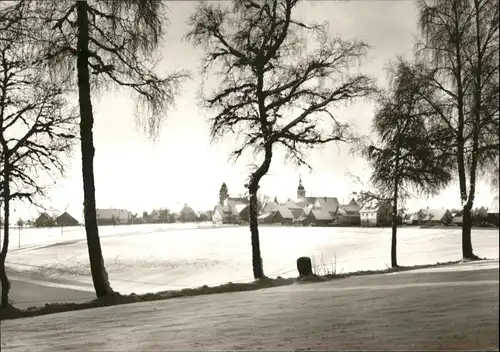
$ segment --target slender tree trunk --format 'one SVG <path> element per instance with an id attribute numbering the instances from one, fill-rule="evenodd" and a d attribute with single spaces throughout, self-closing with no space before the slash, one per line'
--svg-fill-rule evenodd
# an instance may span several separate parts
<path id="1" fill-rule="evenodd" d="M 9 242 L 10 204 L 10 189 L 9 180 L 10 178 L 9 173 L 10 167 L 8 161 L 9 156 L 5 154 L 4 167 L 3 190 L 4 204 L 4 218 L 3 227 L 4 231 L 2 248 L 0 252 L 0 280 L 2 288 L 1 298 L 0 305 L 1 308 L 7 308 L 9 305 L 9 300 L 8 300 L 10 288 L 10 283 L 6 272 L 6 268 L 5 264 L 8 251 Z"/>
<path id="2" fill-rule="evenodd" d="M 394 194 L 393 203 L 392 229 L 391 246 L 391 266 L 394 268 L 398 267 L 397 260 L 397 205 L 397 199 L 398 195 L 397 184 L 396 187 Z"/>
<path id="3" fill-rule="evenodd" d="M 400 157 L 401 152 L 400 143 L 398 142 L 396 151 L 396 155 L 394 169 L 394 176 L 395 174 L 394 182 L 394 186 L 392 216 L 392 225 L 391 248 L 391 267 L 394 268 L 398 267 L 397 260 L 397 217 L 398 205 L 399 183 L 400 177 L 399 173 Z M 398 132 L 398 134 L 398 140 L 400 137 Z"/>
<path id="4" fill-rule="evenodd" d="M 471 211 L 472 207 L 468 199 L 470 196 L 467 191 L 466 186 L 466 174 L 464 156 L 464 150 L 463 141 L 459 141 L 458 160 L 458 172 L 461 196 L 463 207 L 462 235 L 462 257 L 471 259 L 474 258 L 471 239 L 472 219 Z"/>
<path id="5" fill-rule="evenodd" d="M 474 119 L 472 122 L 472 142 L 471 161 L 469 177 L 469 189 L 467 201 L 464 207 L 462 235 L 462 255 L 464 259 L 479 259 L 473 252 L 471 235 L 473 222 L 472 215 L 472 210 L 475 196 L 475 192 L 477 173 L 479 141 L 480 126 L 481 122 L 482 82 L 482 56 L 480 36 L 481 31 L 480 24 L 479 4 L 474 0 L 475 15 L 476 17 L 476 37 L 477 63 L 473 70 L 474 78 L 474 103 L 472 113 Z"/>
<path id="6" fill-rule="evenodd" d="M 85 225 L 90 264 L 93 282 L 97 297 L 101 297 L 114 294 L 110 285 L 104 263 L 99 236 L 96 218 L 96 207 L 94 177 L 93 162 L 95 149 L 93 143 L 93 116 L 91 100 L 90 83 L 88 63 L 88 58 L 89 48 L 88 5 L 86 1 L 77 1 L 77 10 L 78 42 L 77 47 L 78 53 L 77 62 L 80 116 L 80 132 L 81 142 L 82 164 L 83 187 L 84 193 L 84 209 Z"/>
<path id="7" fill-rule="evenodd" d="M 472 217 L 471 209 L 467 204 L 463 209 L 463 218 L 462 223 L 463 221 L 462 232 L 462 251 L 464 259 L 476 259 L 477 257 L 473 254 L 473 250 L 471 242 Z"/>
<path id="8" fill-rule="evenodd" d="M 457 137 L 457 162 L 459 183 L 461 202 L 463 208 L 462 237 L 462 249 L 463 257 L 466 258 L 471 255 L 473 255 L 472 251 L 471 234 L 472 219 L 471 218 L 471 208 L 467 209 L 468 197 L 465 158 L 465 142 L 464 138 L 465 120 L 465 105 L 464 96 L 465 90 L 462 80 L 463 78 L 464 66 L 462 58 L 462 54 L 461 41 L 457 39 L 462 35 L 458 31 L 458 26 L 455 26 L 455 37 L 456 35 L 455 47 L 456 65 L 455 72 L 457 103 L 458 120 Z M 455 20 L 459 23 L 457 10 L 455 8 Z M 470 219 L 466 219 L 467 215 Z"/>
<path id="9" fill-rule="evenodd" d="M 479 136 L 477 131 L 478 127 L 474 126 L 473 138 L 472 159 L 470 170 L 468 199 L 463 209 L 462 243 L 462 257 L 465 259 L 479 259 L 473 252 L 472 241 L 471 235 L 473 222 L 472 215 L 472 211 L 475 193 L 476 177 L 478 157 L 477 153 Z M 479 124 L 479 121 L 475 122 Z"/>
<path id="10" fill-rule="evenodd" d="M 251 235 L 252 257 L 253 274 L 255 279 L 262 279 L 264 276 L 263 265 L 261 256 L 260 245 L 259 233 L 258 226 L 258 215 L 256 194 L 250 193 L 249 218 L 249 223 Z"/>
<path id="11" fill-rule="evenodd" d="M 252 176 L 249 183 L 248 188 L 250 196 L 249 215 L 249 222 L 251 235 L 252 255 L 253 274 L 255 279 L 261 279 L 265 277 L 263 267 L 260 248 L 260 243 L 258 225 L 258 203 L 257 194 L 259 187 L 259 183 L 262 177 L 268 172 L 272 157 L 272 148 L 267 148 L 265 152 L 265 159 L 263 163 L 255 172 Z"/>

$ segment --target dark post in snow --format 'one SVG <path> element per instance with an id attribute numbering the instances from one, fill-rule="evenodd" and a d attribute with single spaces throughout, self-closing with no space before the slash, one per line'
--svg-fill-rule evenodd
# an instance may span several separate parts
<path id="1" fill-rule="evenodd" d="M 297 259 L 297 269 L 299 273 L 299 277 L 308 276 L 313 274 L 312 271 L 312 265 L 311 258 L 307 257 L 301 257 Z"/>

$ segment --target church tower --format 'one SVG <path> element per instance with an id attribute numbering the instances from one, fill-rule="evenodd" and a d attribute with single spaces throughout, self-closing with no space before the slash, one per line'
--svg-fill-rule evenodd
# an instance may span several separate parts
<path id="1" fill-rule="evenodd" d="M 301 176 L 299 179 L 299 184 L 297 190 L 297 199 L 302 199 L 306 197 L 306 191 L 302 183 Z"/>

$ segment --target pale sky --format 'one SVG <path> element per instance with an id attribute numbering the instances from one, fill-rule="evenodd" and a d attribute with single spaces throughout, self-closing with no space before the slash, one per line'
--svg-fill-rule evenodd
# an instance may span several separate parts
<path id="1" fill-rule="evenodd" d="M 200 112 L 197 107 L 196 93 L 200 86 L 199 65 L 201 51 L 182 39 L 188 28 L 184 22 L 197 6 L 195 1 L 169 1 L 170 23 L 162 48 L 163 60 L 160 68 L 167 72 L 176 69 L 186 69 L 192 71 L 194 78 L 184 84 L 175 108 L 169 112 L 157 142 L 150 142 L 143 133 L 136 129 L 133 117 L 134 104 L 126 90 L 93 96 L 95 120 L 94 135 L 96 152 L 95 167 L 97 208 L 122 208 L 139 213 L 162 207 L 174 209 L 186 202 L 196 210 L 210 210 L 216 204 L 221 183 L 226 181 L 231 195 L 243 194 L 250 160 L 240 160 L 235 164 L 228 163 L 228 156 L 234 145 L 230 136 L 218 144 L 210 144 L 207 120 L 210 114 Z M 372 46 L 368 59 L 362 67 L 366 73 L 377 78 L 382 85 L 385 81 L 384 65 L 398 54 L 410 57 L 417 32 L 416 22 L 417 14 L 413 1 L 305 1 L 295 15 L 307 22 L 329 21 L 332 34 L 338 34 L 344 38 L 359 38 Z M 345 175 L 348 170 L 366 180 L 369 176 L 369 170 L 364 160 L 352 158 L 347 147 L 332 144 L 309 154 L 313 172 L 285 163 L 282 156 L 275 155 L 269 174 L 261 180 L 261 192 L 281 200 L 294 199 L 300 173 L 309 196 L 334 196 L 347 203 L 350 192 L 361 190 Z M 67 210 L 78 219 L 83 219 L 83 194 L 79 145 L 68 165 L 66 177 L 57 180 L 44 204 L 57 212 Z M 343 121 L 351 121 L 360 133 L 368 133 L 373 115 L 373 104 L 361 103 L 340 110 L 336 113 Z M 411 209 L 426 207 L 445 208 L 460 207 L 459 194 L 456 184 L 432 199 L 412 199 L 406 205 Z M 482 182 L 478 187 L 475 206 L 489 206 L 495 194 Z M 13 218 L 35 216 L 39 213 L 36 208 L 15 204 Z"/>

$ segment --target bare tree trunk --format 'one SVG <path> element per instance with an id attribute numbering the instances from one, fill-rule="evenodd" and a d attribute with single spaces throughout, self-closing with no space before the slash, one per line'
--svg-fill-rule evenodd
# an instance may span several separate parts
<path id="1" fill-rule="evenodd" d="M 396 189 L 394 193 L 393 206 L 392 226 L 391 247 L 391 266 L 394 268 L 398 267 L 397 260 L 397 201 L 398 193 L 397 186 L 396 184 Z"/>
<path id="2" fill-rule="evenodd" d="M 400 178 L 399 171 L 400 156 L 401 152 L 400 144 L 398 141 L 396 152 L 394 171 L 395 178 L 394 179 L 393 209 L 392 216 L 392 225 L 391 248 L 391 267 L 394 268 L 398 267 L 397 260 L 397 220 L 398 204 L 399 182 Z M 398 139 L 400 139 L 400 133 L 398 131 Z"/>
<path id="3" fill-rule="evenodd" d="M 263 265 L 261 256 L 258 226 L 258 203 L 257 194 L 259 187 L 259 183 L 262 177 L 268 172 L 272 157 L 272 148 L 266 148 L 265 155 L 265 159 L 263 163 L 255 172 L 252 176 L 248 187 L 250 196 L 249 215 L 249 222 L 251 235 L 252 255 L 253 274 L 255 279 L 261 279 L 265 277 L 263 269 Z"/>
<path id="4" fill-rule="evenodd" d="M 477 116 L 473 129 L 473 136 L 472 159 L 470 168 L 469 183 L 469 189 L 467 202 L 464 207 L 462 234 L 462 257 L 465 259 L 479 259 L 473 252 L 471 235 L 473 222 L 472 215 L 472 211 L 475 194 L 476 178 L 478 158 L 477 151 L 478 149 L 479 129 L 478 125 L 480 122 L 479 116 Z M 475 114 L 479 115 L 479 110 L 477 110 Z M 478 109 L 477 105 L 475 109 Z"/>
<path id="5" fill-rule="evenodd" d="M 458 171 L 461 199 L 463 206 L 462 236 L 462 254 L 463 258 L 467 258 L 473 255 L 472 249 L 471 234 L 472 221 L 471 212 L 471 208 L 468 204 L 467 199 L 468 199 L 466 185 L 466 175 L 464 157 L 464 151 L 463 142 L 459 141 L 458 160 Z"/>
<path id="6" fill-rule="evenodd" d="M 9 305 L 9 300 L 8 300 L 10 288 L 10 283 L 6 272 L 6 268 L 5 264 L 8 251 L 9 242 L 10 204 L 10 200 L 9 169 L 8 160 L 9 156 L 5 156 L 4 165 L 3 191 L 4 203 L 4 223 L 3 221 L 4 232 L 2 248 L 0 254 L 0 280 L 2 287 L 0 306 L 2 308 L 7 308 Z"/>
<path id="7" fill-rule="evenodd" d="M 472 129 L 472 144 L 471 161 L 469 179 L 469 189 L 467 201 L 464 207 L 462 235 L 462 255 L 464 259 L 479 259 L 473 252 L 471 236 L 473 221 L 471 212 L 474 203 L 478 161 L 479 138 L 481 119 L 482 85 L 482 66 L 483 54 L 481 49 L 480 32 L 481 34 L 480 22 L 479 5 L 477 1 L 474 1 L 475 14 L 476 18 L 476 36 L 477 64 L 474 70 L 474 98 L 473 115 L 474 119 Z"/>
<path id="8" fill-rule="evenodd" d="M 251 235 L 252 257 L 253 274 L 255 279 L 260 279 L 264 277 L 263 265 L 261 256 L 260 245 L 259 233 L 258 226 L 258 215 L 256 194 L 250 194 L 249 217 L 249 223 Z"/>
<path id="9" fill-rule="evenodd" d="M 79 97 L 81 150 L 82 156 L 82 170 L 84 194 L 84 209 L 85 225 L 91 270 L 93 282 L 97 297 L 101 297 L 114 294 L 110 285 L 104 263 L 99 236 L 96 218 L 96 207 L 93 162 L 94 154 L 95 150 L 93 144 L 93 116 L 91 100 L 90 84 L 88 62 L 89 47 L 88 6 L 87 1 L 77 1 L 78 47 L 77 46 L 78 53 L 77 62 Z"/>
<path id="10" fill-rule="evenodd" d="M 468 201 L 467 184 L 465 158 L 464 134 L 465 124 L 465 115 L 464 88 L 462 78 L 464 67 L 461 51 L 460 42 L 456 40 L 454 49 L 456 57 L 455 80 L 456 78 L 457 94 L 458 126 L 457 131 L 457 155 L 458 173 L 461 201 L 463 208 L 462 237 L 462 248 L 463 258 L 466 258 L 472 255 L 471 230 L 472 223 L 471 210 L 466 204 Z M 460 34 L 457 28 L 455 28 L 455 34 L 458 39 Z"/>
<path id="11" fill-rule="evenodd" d="M 462 236 L 462 251 L 463 255 L 462 255 L 464 259 L 476 259 L 477 257 L 473 254 L 473 250 L 471 242 L 472 217 L 471 209 L 467 204 L 463 209 L 463 213 Z"/>

